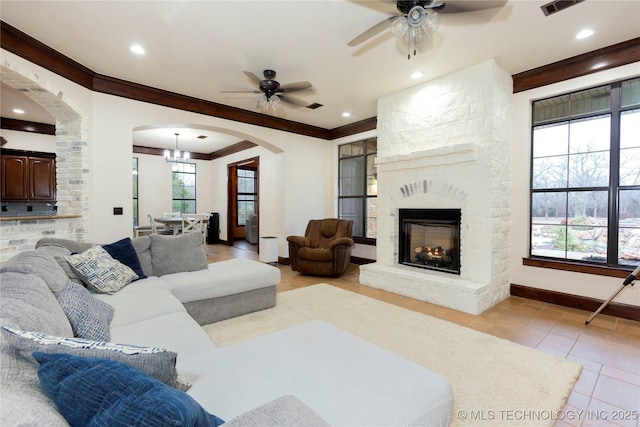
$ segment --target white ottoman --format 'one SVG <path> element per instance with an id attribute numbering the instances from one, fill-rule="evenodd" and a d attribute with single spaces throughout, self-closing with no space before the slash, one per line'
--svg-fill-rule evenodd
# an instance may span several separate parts
<path id="1" fill-rule="evenodd" d="M 212 413 L 229 420 L 251 409 L 283 395 L 294 395 L 333 426 L 420 426 L 447 427 L 452 419 L 453 397 L 450 384 L 445 377 L 319 319 L 218 349 L 208 354 L 178 361 L 178 372 L 188 378 L 197 377 L 188 393 Z"/>

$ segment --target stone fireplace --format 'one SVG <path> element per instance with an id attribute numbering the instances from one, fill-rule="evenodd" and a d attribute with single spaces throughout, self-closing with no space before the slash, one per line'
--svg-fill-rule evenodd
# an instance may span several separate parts
<path id="1" fill-rule="evenodd" d="M 512 77 L 491 60 L 405 91 L 378 100 L 378 218 L 377 261 L 360 267 L 360 283 L 477 315 L 509 295 L 508 256 L 510 203 L 509 140 L 509 104 L 512 91 Z M 458 212 L 459 218 L 458 231 L 443 227 L 437 232 L 459 241 L 435 245 L 458 252 L 457 268 L 432 268 L 401 261 L 400 254 L 407 249 L 401 247 L 401 213 L 418 210 L 434 210 Z M 432 244 L 424 241 L 422 251 Z"/>

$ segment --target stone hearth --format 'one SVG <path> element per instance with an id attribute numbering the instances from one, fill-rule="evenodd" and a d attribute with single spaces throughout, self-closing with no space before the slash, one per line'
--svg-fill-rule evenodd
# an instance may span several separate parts
<path id="1" fill-rule="evenodd" d="M 378 231 L 376 263 L 360 266 L 360 283 L 477 315 L 509 295 L 508 262 L 510 179 L 509 165 L 510 149 L 508 124 L 509 104 L 512 91 L 511 77 L 492 60 L 397 94 L 380 99 L 378 105 Z M 398 264 L 398 209 L 461 209 L 460 240 L 460 276 Z"/>

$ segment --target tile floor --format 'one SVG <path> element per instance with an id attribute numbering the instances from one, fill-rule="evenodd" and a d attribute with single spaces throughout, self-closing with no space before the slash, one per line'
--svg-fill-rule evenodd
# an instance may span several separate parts
<path id="1" fill-rule="evenodd" d="M 584 311 L 518 297 L 510 297 L 480 315 L 472 315 L 360 285 L 358 266 L 352 264 L 345 274 L 339 278 L 321 278 L 301 275 L 284 265 L 278 265 L 283 276 L 277 291 L 286 291 L 322 282 L 406 308 L 450 321 L 480 331 L 547 352 L 579 363 L 584 367 L 562 413 L 555 414 L 555 426 L 640 426 L 640 322 L 602 315 L 598 315 L 587 327 L 584 323 L 591 313 Z M 218 245 L 207 245 L 209 262 L 214 262 L 236 257 L 259 259 L 254 246 L 242 242 L 233 247 Z"/>

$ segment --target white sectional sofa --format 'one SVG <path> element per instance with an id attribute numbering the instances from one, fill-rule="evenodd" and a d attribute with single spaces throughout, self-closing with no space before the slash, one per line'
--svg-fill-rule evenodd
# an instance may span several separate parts
<path id="1" fill-rule="evenodd" d="M 213 274 L 216 264 L 189 272 L 169 273 L 133 281 L 114 293 L 89 293 L 68 283 L 70 278 L 53 255 L 62 256 L 59 248 L 73 246 L 50 240 L 39 245 L 40 249 L 23 253 L 3 266 L 0 275 L 0 326 L 5 327 L 0 334 L 0 425 L 29 425 L 66 426 L 64 399 L 73 399 L 71 406 L 75 411 L 91 406 L 92 399 L 82 402 L 83 396 L 54 395 L 55 405 L 43 389 L 50 390 L 51 383 L 38 378 L 36 358 L 42 358 L 42 353 L 66 353 L 69 343 L 86 342 L 80 338 L 74 338 L 77 319 L 69 313 L 68 298 L 61 298 L 72 288 L 81 294 L 76 306 L 88 306 L 92 312 L 80 310 L 82 319 L 96 317 L 95 325 L 105 322 L 97 313 L 113 313 L 107 324 L 110 342 L 149 347 L 172 357 L 175 364 L 162 362 L 164 387 L 178 393 L 186 394 L 200 409 L 221 418 L 230 426 L 448 426 L 452 416 L 453 400 L 450 385 L 445 378 L 325 322 L 314 321 L 217 349 L 199 324 L 185 307 L 203 300 L 218 304 L 229 295 L 227 277 L 238 285 L 239 296 L 257 291 L 231 266 L 247 271 L 262 270 L 258 283 L 271 273 L 272 266 L 235 261 L 225 265 L 228 276 Z M 20 331 L 35 331 L 50 337 L 60 337 L 53 346 L 16 334 Z M 87 358 L 95 348 L 79 350 L 73 347 L 68 350 L 82 361 L 102 360 Z M 212 278 L 211 288 L 221 288 L 211 292 L 195 278 L 203 275 Z M 111 382 L 103 381 L 97 387 L 111 392 Z M 50 362 L 40 360 L 40 370 L 46 373 Z M 151 377 L 156 374 L 139 367 Z M 211 313 L 199 305 L 201 313 Z M 75 369 L 73 375 L 85 375 Z M 199 422 L 185 425 L 206 425 Z M 104 357 L 104 350 L 96 356 Z"/>
<path id="2" fill-rule="evenodd" d="M 274 306 L 276 299 L 276 286 L 280 281 L 280 271 L 275 267 L 246 259 L 236 259 L 208 264 L 202 242 L 196 239 L 197 232 L 181 236 L 168 236 L 155 234 L 130 239 L 138 257 L 141 269 L 146 276 L 159 278 L 169 286 L 174 294 L 198 323 L 203 325 Z M 52 254 L 72 279 L 76 274 L 68 267 L 64 258 L 72 253 L 83 252 L 96 244 L 82 243 L 67 239 L 43 238 L 37 242 L 36 249 Z"/>

